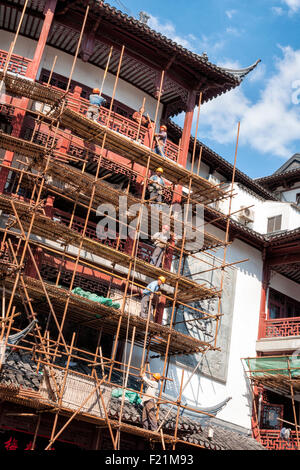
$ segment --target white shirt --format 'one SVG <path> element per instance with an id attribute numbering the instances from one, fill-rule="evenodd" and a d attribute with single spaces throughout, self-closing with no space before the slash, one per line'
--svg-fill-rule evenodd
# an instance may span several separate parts
<path id="1" fill-rule="evenodd" d="M 148 401 L 152 399 L 155 399 L 157 390 L 158 390 L 158 381 L 149 379 L 145 376 L 142 376 L 142 379 L 145 384 L 146 382 L 147 388 L 145 391 L 145 394 L 147 394 L 143 396 L 142 401 L 143 404 Z"/>
<path id="2" fill-rule="evenodd" d="M 168 231 L 165 235 L 163 232 L 157 232 L 157 233 L 153 235 L 152 239 L 154 242 L 155 246 L 157 246 L 161 248 L 163 248 L 167 245 L 165 245 L 167 242 L 169 238 L 169 235 Z"/>

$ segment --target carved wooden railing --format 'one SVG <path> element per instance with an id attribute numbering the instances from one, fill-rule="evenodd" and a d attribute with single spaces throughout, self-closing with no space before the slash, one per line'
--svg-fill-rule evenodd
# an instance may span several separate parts
<path id="1" fill-rule="evenodd" d="M 264 337 L 267 338 L 283 337 L 300 336 L 300 317 L 293 318 L 277 319 L 269 320 L 265 321 L 265 333 Z"/>
<path id="2" fill-rule="evenodd" d="M 118 234 L 107 232 L 107 239 L 99 239 L 96 231 L 97 223 L 89 222 L 86 229 L 85 236 L 89 238 L 118 250 L 118 251 L 123 252 L 131 253 L 131 243 L 126 240 L 118 239 Z M 71 218 L 71 214 L 65 212 L 55 208 L 54 211 L 54 217 L 58 219 L 63 224 L 71 228 L 77 232 L 81 234 L 83 231 L 85 223 L 85 220 L 77 216 L 73 218 L 71 226 L 70 225 Z M 154 248 L 146 243 L 139 241 L 137 252 L 137 257 L 149 262 Z"/>
<path id="3" fill-rule="evenodd" d="M 261 444 L 269 450 L 298 450 L 296 432 L 291 430 L 290 440 L 286 441 L 280 438 L 280 430 L 260 430 Z M 299 438 L 300 440 L 300 435 Z"/>
<path id="4" fill-rule="evenodd" d="M 26 75 L 26 72 L 29 65 L 29 64 L 33 61 L 29 59 L 15 54 L 12 54 L 12 55 L 9 62 L 8 71 L 24 76 Z M 0 69 L 3 69 L 5 67 L 7 55 L 8 55 L 8 52 L 0 49 Z"/>

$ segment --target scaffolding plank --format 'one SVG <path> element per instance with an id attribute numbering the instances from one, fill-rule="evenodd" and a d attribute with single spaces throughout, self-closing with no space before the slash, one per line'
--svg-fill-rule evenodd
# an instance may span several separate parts
<path id="1" fill-rule="evenodd" d="M 0 81 L 4 80 L 6 91 L 15 95 L 20 96 L 52 106 L 56 107 L 60 105 L 64 95 L 61 91 L 53 89 L 52 87 L 48 87 L 37 82 L 31 80 L 27 78 L 16 75 L 10 72 L 7 72 L 4 77 L 4 72 L 0 70 Z"/>
<path id="2" fill-rule="evenodd" d="M 120 310 L 115 309 L 82 297 L 76 294 L 70 293 L 70 306 L 68 317 L 76 322 L 99 330 L 103 328 L 103 331 L 108 334 L 115 334 L 116 329 L 121 316 L 120 338 L 125 339 L 128 333 L 131 334 L 134 327 L 136 327 L 136 344 L 143 346 L 147 324 L 147 320 L 135 315 L 122 314 Z M 148 334 L 152 339 L 151 346 L 151 350 L 164 355 L 169 335 L 171 335 L 170 350 L 170 354 L 190 354 L 204 351 L 208 347 L 208 343 L 196 339 L 189 335 L 186 335 L 178 331 L 151 321 L 148 330 Z M 33 302 L 35 301 L 39 302 L 39 311 L 48 315 L 49 311 L 41 281 L 25 276 L 23 276 L 24 282 L 29 295 Z M 69 291 L 65 289 L 46 282 L 44 282 L 49 296 L 57 314 L 62 315 L 65 304 L 69 296 Z M 14 281 L 13 277 L 5 279 L 5 284 L 7 288 L 12 288 Z"/>
<path id="3" fill-rule="evenodd" d="M 54 191 L 59 191 L 63 194 L 67 194 L 74 199 L 79 195 L 79 200 L 87 206 L 95 185 L 94 202 L 93 207 L 96 209 L 102 202 L 108 202 L 115 205 L 116 210 L 119 206 L 119 196 L 125 196 L 125 193 L 113 188 L 103 181 L 95 181 L 92 175 L 60 162 L 54 159 L 49 159 L 47 167 L 47 175 L 50 175 L 53 179 L 64 183 L 65 185 L 62 191 L 53 184 Z M 4 133 L 0 133 L 0 146 L 5 149 L 19 153 L 31 158 L 33 168 L 44 171 L 46 167 L 45 150 L 42 146 Z M 225 245 L 223 241 L 203 230 L 203 236 L 200 237 L 200 241 L 193 244 L 193 250 L 202 251 Z M 146 214 L 143 214 L 142 221 L 146 224 L 143 226 L 151 226 L 151 217 L 156 217 L 158 221 L 161 213 L 151 206 L 151 211 L 149 210 Z M 180 220 L 170 216 L 170 230 L 181 227 L 183 233 L 183 226 L 189 227 L 189 224 L 185 224 Z M 141 203 L 140 199 L 128 194 L 128 206 L 132 206 Z M 47 186 L 51 190 L 51 182 L 48 177 Z M 128 218 L 135 218 L 136 214 L 131 216 L 129 211 Z M 146 202 L 147 206 L 150 204 Z"/>
<path id="4" fill-rule="evenodd" d="M 225 197 L 225 194 L 223 190 L 200 176 L 192 173 L 181 165 L 167 158 L 157 154 L 152 151 L 147 147 L 101 124 L 87 118 L 83 115 L 68 108 L 66 108 L 60 115 L 60 121 L 63 126 L 70 129 L 82 138 L 87 140 L 91 140 L 102 147 L 104 135 L 106 135 L 104 148 L 146 167 L 150 156 L 150 162 L 149 169 L 153 171 L 158 167 L 164 167 L 164 177 L 168 180 L 176 184 L 187 185 L 192 177 L 192 187 L 195 192 L 206 190 L 205 198 L 213 200 Z M 199 195 L 199 202 L 203 199 Z"/>
<path id="5" fill-rule="evenodd" d="M 7 214 L 14 214 L 12 203 L 15 205 L 18 215 L 21 219 L 25 231 L 29 229 L 30 223 L 34 212 L 35 218 L 32 229 L 32 233 L 47 240 L 51 240 L 56 242 L 60 241 L 67 245 L 70 244 L 95 255 L 106 258 L 111 262 L 128 268 L 131 263 L 134 262 L 135 271 L 153 279 L 163 276 L 166 278 L 166 284 L 174 287 L 178 284 L 178 291 L 177 300 L 184 302 L 217 297 L 220 293 L 215 288 L 209 288 L 204 284 L 199 284 L 183 276 L 152 265 L 137 257 L 133 258 L 128 254 L 116 250 L 91 238 L 84 237 L 78 232 L 62 224 L 60 224 L 45 215 L 37 210 L 32 206 L 15 198 L 2 194 L 0 196 L 0 209 Z"/>

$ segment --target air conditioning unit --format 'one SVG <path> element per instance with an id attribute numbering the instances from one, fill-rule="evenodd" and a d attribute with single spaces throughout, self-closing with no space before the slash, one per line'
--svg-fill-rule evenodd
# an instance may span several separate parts
<path id="1" fill-rule="evenodd" d="M 241 222 L 246 223 L 253 223 L 254 221 L 254 211 L 251 209 L 244 206 L 241 206 L 241 210 L 238 214 L 238 217 Z"/>

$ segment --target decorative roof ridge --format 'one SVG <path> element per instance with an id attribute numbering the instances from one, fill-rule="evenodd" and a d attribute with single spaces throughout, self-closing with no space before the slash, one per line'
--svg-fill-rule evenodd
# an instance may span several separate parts
<path id="1" fill-rule="evenodd" d="M 226 72 L 236 76 L 241 80 L 257 67 L 257 66 L 261 61 L 261 59 L 258 59 L 255 63 L 248 67 L 239 69 L 231 69 L 223 67 L 219 67 Z"/>
<path id="2" fill-rule="evenodd" d="M 275 194 L 269 191 L 258 183 L 253 179 L 239 169 L 236 169 L 236 175 L 240 177 L 240 181 L 236 181 L 236 183 L 244 184 L 245 186 L 249 185 L 251 189 L 260 194 L 261 194 L 264 199 L 268 200 L 279 201 L 278 197 L 275 196 Z M 233 171 L 233 165 L 227 161 L 224 157 L 221 156 L 209 147 L 197 139 L 198 145 L 203 147 L 208 153 L 212 155 L 221 163 L 231 172 Z M 182 132 L 182 128 L 173 121 L 169 120 L 168 125 L 170 124 L 176 132 Z M 195 137 L 191 136 L 191 144 L 193 144 L 195 140 Z"/>
<path id="3" fill-rule="evenodd" d="M 210 62 L 209 61 L 205 52 L 201 55 L 194 52 L 181 45 L 159 32 L 151 28 L 146 24 L 139 20 L 121 11 L 109 4 L 99 0 L 94 0 L 98 7 L 104 9 L 111 14 L 121 17 L 124 21 L 137 27 L 143 32 L 151 33 L 156 39 L 164 41 L 167 46 L 171 46 L 184 54 L 187 58 L 195 60 L 205 66 L 211 67 L 214 71 L 234 80 L 238 84 L 240 84 L 244 77 L 250 73 L 258 64 L 261 60 L 260 59 L 250 66 L 243 69 L 230 71 L 230 70 L 219 66 Z"/>
<path id="4" fill-rule="evenodd" d="M 257 184 L 263 184 L 261 183 L 266 182 L 282 178 L 284 177 L 288 177 L 299 173 L 300 175 L 300 167 L 296 168 L 294 168 L 290 170 L 284 171 L 280 173 L 274 173 L 270 175 L 264 177 L 256 178 L 255 179 L 256 182 L 260 182 Z"/>

